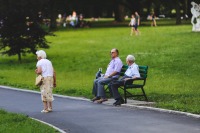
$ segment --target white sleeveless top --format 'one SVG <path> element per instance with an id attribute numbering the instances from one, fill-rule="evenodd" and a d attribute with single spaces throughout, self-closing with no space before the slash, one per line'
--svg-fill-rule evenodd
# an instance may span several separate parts
<path id="1" fill-rule="evenodd" d="M 135 18 L 131 18 L 131 24 L 130 22 L 131 26 L 135 25 L 136 21 Z"/>

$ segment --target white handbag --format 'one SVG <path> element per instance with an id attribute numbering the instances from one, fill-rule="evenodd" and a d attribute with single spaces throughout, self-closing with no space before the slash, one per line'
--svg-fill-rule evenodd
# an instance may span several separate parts
<path id="1" fill-rule="evenodd" d="M 38 75 L 36 78 L 35 83 L 36 86 L 38 86 L 42 84 L 42 77 L 43 79 L 42 75 Z"/>

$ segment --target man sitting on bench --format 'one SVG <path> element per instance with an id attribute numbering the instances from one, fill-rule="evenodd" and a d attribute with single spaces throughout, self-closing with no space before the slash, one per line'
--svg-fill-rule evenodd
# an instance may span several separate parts
<path id="1" fill-rule="evenodd" d="M 125 75 L 120 79 L 116 81 L 111 82 L 111 87 L 114 99 L 117 101 L 112 104 L 115 106 L 116 106 L 120 105 L 124 103 L 124 100 L 120 95 L 118 91 L 118 88 L 121 86 L 123 86 L 125 81 L 129 79 L 135 79 L 139 77 L 140 77 L 139 68 L 137 64 L 135 62 L 135 57 L 132 55 L 128 55 L 126 59 L 126 62 L 128 65 L 129 66 L 125 73 Z"/>
<path id="2" fill-rule="evenodd" d="M 117 80 L 119 77 L 118 73 L 120 72 L 123 65 L 123 64 L 120 58 L 118 57 L 119 53 L 117 49 L 112 49 L 110 54 L 112 59 L 108 65 L 105 75 L 102 77 L 100 77 L 94 80 L 93 89 L 92 93 L 96 96 L 92 99 L 93 102 L 97 101 L 95 102 L 100 103 L 107 101 L 106 95 L 105 94 L 104 85 L 109 83 L 115 79 Z"/>

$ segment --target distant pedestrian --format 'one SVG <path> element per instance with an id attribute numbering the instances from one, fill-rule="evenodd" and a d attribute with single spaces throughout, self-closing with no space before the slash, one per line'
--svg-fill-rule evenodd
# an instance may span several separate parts
<path id="1" fill-rule="evenodd" d="M 154 12 L 151 16 L 152 19 L 151 26 L 155 26 L 156 27 L 157 26 L 156 21 L 156 16 Z"/>
<path id="2" fill-rule="evenodd" d="M 129 26 L 131 26 L 131 31 L 130 35 L 132 36 L 133 32 L 135 33 L 136 31 L 135 32 L 135 27 L 136 21 L 135 16 L 136 15 L 132 14 L 130 24 L 129 22 Z"/>
<path id="3" fill-rule="evenodd" d="M 136 19 L 135 27 L 136 35 L 139 35 L 140 33 L 138 29 L 138 27 L 140 24 L 140 17 L 138 13 L 139 12 L 135 12 L 135 21 Z"/>
<path id="4" fill-rule="evenodd" d="M 37 69 L 35 70 L 36 74 L 41 74 L 43 78 L 42 80 L 42 84 L 40 86 L 41 94 L 41 98 L 43 103 L 44 109 L 40 112 L 44 113 L 47 113 L 52 111 L 52 101 L 54 100 L 52 92 L 54 86 L 55 88 L 56 86 L 56 76 L 52 63 L 47 58 L 46 60 L 46 55 L 45 51 L 41 50 L 37 51 L 36 53 L 38 61 L 36 65 Z"/>
<path id="5" fill-rule="evenodd" d="M 74 29 L 77 25 L 78 23 L 78 17 L 76 12 L 74 11 L 73 10 L 72 15 L 70 19 L 70 26 L 74 27 Z"/>

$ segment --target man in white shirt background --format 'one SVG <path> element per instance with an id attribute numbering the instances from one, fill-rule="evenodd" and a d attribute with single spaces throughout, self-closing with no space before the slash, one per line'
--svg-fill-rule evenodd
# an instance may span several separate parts
<path id="1" fill-rule="evenodd" d="M 132 55 L 128 55 L 126 59 L 126 62 L 128 65 L 129 66 L 125 73 L 125 75 L 120 79 L 116 81 L 114 81 L 111 83 L 111 87 L 114 99 L 117 101 L 112 104 L 116 106 L 119 105 L 120 105 L 124 103 L 124 100 L 120 95 L 118 91 L 118 88 L 121 86 L 123 86 L 125 81 L 129 79 L 135 79 L 140 77 L 139 68 L 137 64 L 135 62 L 135 57 Z"/>

